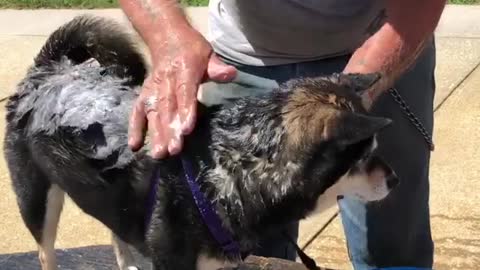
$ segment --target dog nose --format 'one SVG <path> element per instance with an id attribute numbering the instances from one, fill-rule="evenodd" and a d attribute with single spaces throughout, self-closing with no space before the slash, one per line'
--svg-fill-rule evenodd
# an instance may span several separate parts
<path id="1" fill-rule="evenodd" d="M 390 190 L 391 190 L 396 187 L 399 183 L 399 179 L 395 174 L 391 174 L 387 179 L 386 184 L 387 184 L 387 188 Z"/>

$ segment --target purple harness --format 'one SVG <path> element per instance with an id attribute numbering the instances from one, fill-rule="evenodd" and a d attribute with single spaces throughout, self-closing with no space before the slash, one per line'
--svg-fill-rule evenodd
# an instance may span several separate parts
<path id="1" fill-rule="evenodd" d="M 184 174 L 195 202 L 204 222 L 213 236 L 226 254 L 228 254 L 233 257 L 242 258 L 238 242 L 234 240 L 230 232 L 224 228 L 221 221 L 214 208 L 214 206 L 205 196 L 201 190 L 193 175 L 193 171 L 190 163 L 187 162 L 183 156 L 181 158 Z M 150 190 L 147 203 L 146 227 L 148 227 L 152 218 L 157 190 L 160 179 L 160 170 L 156 169 L 150 182 Z"/>

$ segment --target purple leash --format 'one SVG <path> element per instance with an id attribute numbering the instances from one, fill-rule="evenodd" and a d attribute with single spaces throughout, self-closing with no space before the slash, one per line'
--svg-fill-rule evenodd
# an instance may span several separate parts
<path id="1" fill-rule="evenodd" d="M 214 209 L 214 205 L 209 201 L 201 191 L 199 186 L 192 174 L 192 169 L 189 163 L 182 157 L 181 159 L 185 174 L 186 179 L 191 191 L 198 209 L 205 223 L 209 229 L 211 233 L 216 240 L 222 247 L 225 253 L 236 257 L 241 259 L 241 255 L 239 245 L 233 238 L 230 232 L 229 232 L 224 228 L 220 219 L 216 213 Z"/>
<path id="2" fill-rule="evenodd" d="M 224 228 L 221 221 L 214 208 L 215 207 L 204 195 L 195 179 L 191 165 L 182 156 L 181 158 L 182 164 L 186 179 L 195 202 L 204 222 L 207 226 L 213 237 L 214 237 L 225 253 L 238 258 L 242 258 L 242 256 L 238 242 L 234 240 L 230 232 Z M 155 169 L 155 171 L 150 182 L 150 190 L 147 202 L 147 213 L 145 227 L 148 228 L 152 218 L 155 202 L 155 197 L 157 192 L 158 184 L 160 180 L 160 174 L 159 169 Z"/>

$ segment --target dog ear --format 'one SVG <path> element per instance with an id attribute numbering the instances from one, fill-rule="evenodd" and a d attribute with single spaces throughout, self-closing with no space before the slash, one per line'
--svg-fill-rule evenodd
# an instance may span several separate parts
<path id="1" fill-rule="evenodd" d="M 357 143 L 374 135 L 392 123 L 392 119 L 381 117 L 367 116 L 367 115 L 350 112 L 346 112 L 335 119 L 330 121 L 330 123 L 326 125 L 323 136 L 325 139 L 336 140 L 343 144 L 348 145 Z"/>
<path id="2" fill-rule="evenodd" d="M 380 73 L 368 73 L 364 74 L 358 73 L 350 73 L 348 74 L 342 74 L 338 76 L 339 83 L 343 85 L 345 85 L 351 88 L 356 92 L 359 94 L 361 94 L 365 91 L 372 87 L 381 77 Z"/>

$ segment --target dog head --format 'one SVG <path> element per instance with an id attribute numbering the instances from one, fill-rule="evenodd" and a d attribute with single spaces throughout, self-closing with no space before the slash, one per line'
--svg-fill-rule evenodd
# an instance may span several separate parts
<path id="1" fill-rule="evenodd" d="M 367 113 L 362 105 L 360 94 L 371 86 L 379 77 L 373 74 L 367 75 L 358 75 L 335 74 L 330 76 L 308 79 L 296 79 L 283 84 L 278 90 L 265 96 L 241 98 L 216 112 L 212 118 L 209 129 L 213 131 L 211 148 L 215 166 L 208 179 L 215 182 L 220 199 L 241 201 L 241 190 L 247 193 L 250 201 L 259 205 L 275 204 L 299 196 L 314 199 L 329 190 L 337 196 L 354 196 L 361 200 L 370 201 L 380 200 L 385 197 L 398 181 L 393 171 L 387 164 L 374 154 L 376 146 L 376 134 L 391 123 L 389 119 L 371 116 Z"/>
<path id="2" fill-rule="evenodd" d="M 335 196 L 350 196 L 363 201 L 375 201 L 383 199 L 399 182 L 398 178 L 388 164 L 374 153 L 377 146 L 376 135 L 384 128 L 391 124 L 391 119 L 376 117 L 368 115 L 361 103 L 361 94 L 373 85 L 380 77 L 375 74 L 335 74 L 329 77 L 294 81 L 287 84 L 290 94 L 282 111 L 283 120 L 286 131 L 285 143 L 289 152 L 299 154 L 299 160 L 304 160 L 304 179 L 311 179 L 314 184 L 316 179 L 322 179 L 321 191 L 328 191 Z"/>

